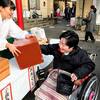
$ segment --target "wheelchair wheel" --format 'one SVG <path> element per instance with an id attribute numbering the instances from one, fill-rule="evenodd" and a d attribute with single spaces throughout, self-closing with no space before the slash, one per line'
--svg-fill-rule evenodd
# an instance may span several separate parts
<path id="1" fill-rule="evenodd" d="M 83 87 L 82 88 L 81 94 L 79 100 L 97 100 L 97 99 L 99 92 L 99 81 L 97 77 L 95 76 L 97 75 L 93 75 L 93 77 L 92 75 L 88 81 L 87 79 L 87 81 Z"/>

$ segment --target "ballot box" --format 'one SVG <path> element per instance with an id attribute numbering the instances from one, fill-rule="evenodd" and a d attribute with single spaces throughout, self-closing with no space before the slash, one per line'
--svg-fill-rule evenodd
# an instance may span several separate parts
<path id="1" fill-rule="evenodd" d="M 8 59 L 0 57 L 0 81 L 7 77 L 10 73 L 9 64 L 9 63 Z"/>
<path id="2" fill-rule="evenodd" d="M 33 66 L 34 65 L 39 64 L 43 62 L 43 58 L 41 52 L 39 44 L 35 36 L 33 37 L 32 37 L 28 39 L 15 40 L 14 43 L 17 48 L 17 49 L 21 51 L 21 52 L 22 53 L 17 56 L 16 55 L 16 59 L 18 63 L 20 69 L 22 69 Z"/>

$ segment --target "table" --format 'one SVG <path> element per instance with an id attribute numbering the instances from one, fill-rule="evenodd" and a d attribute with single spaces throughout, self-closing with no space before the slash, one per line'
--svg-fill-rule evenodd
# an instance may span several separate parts
<path id="1" fill-rule="evenodd" d="M 0 82 L 0 100 L 22 100 L 22 99 L 29 91 L 34 89 L 35 87 L 35 85 L 37 80 L 36 73 L 37 67 L 38 65 L 40 69 L 47 67 L 52 61 L 53 60 L 53 56 L 48 55 L 50 56 L 43 55 L 44 61 L 43 63 L 33 66 L 30 67 L 22 70 L 20 70 L 15 58 L 13 58 L 9 60 L 10 70 L 10 75 L 4 79 Z"/>

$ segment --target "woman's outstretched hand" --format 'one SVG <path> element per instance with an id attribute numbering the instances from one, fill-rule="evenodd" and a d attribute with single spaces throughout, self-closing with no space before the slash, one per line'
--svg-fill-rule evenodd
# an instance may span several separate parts
<path id="1" fill-rule="evenodd" d="M 14 57 L 15 55 L 17 56 L 22 53 L 16 48 L 14 44 L 8 43 L 7 42 L 6 46 L 13 55 Z"/>

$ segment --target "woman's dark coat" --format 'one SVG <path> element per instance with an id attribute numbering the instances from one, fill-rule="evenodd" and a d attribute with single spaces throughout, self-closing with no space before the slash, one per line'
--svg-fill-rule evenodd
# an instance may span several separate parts
<path id="1" fill-rule="evenodd" d="M 78 78 L 79 79 L 80 79 L 86 76 L 94 70 L 95 66 L 95 65 L 92 61 L 88 56 L 87 52 L 78 47 L 68 54 L 68 55 L 60 53 L 59 49 L 59 45 L 57 44 L 50 44 L 48 45 L 42 45 L 41 48 L 43 54 L 48 55 L 52 55 L 54 56 L 53 65 L 54 68 L 58 68 L 64 70 L 65 70 L 71 73 L 75 73 Z"/>
<path id="2" fill-rule="evenodd" d="M 86 29 L 87 33 L 88 31 L 92 33 L 94 33 L 96 30 L 96 13 L 95 13 L 92 11 L 90 11 L 87 18 L 88 21 L 86 25 Z"/>

